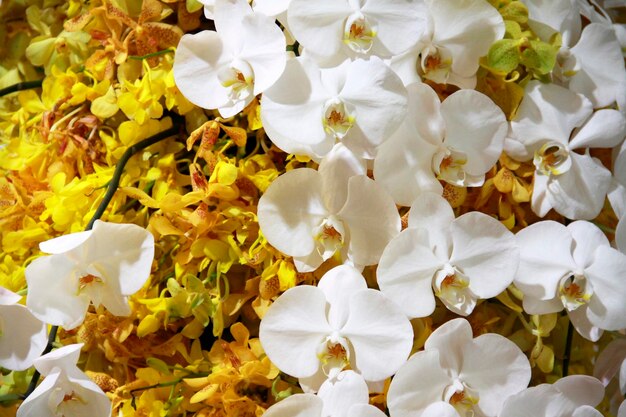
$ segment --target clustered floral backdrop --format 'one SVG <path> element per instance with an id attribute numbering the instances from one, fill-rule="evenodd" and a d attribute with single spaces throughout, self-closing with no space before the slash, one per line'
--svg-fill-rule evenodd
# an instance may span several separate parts
<path id="1" fill-rule="evenodd" d="M 0 6 L 0 400 L 0 415 L 34 416 L 371 417 L 557 417 L 626 416 L 626 171 L 626 94 L 624 1 L 618 0 L 253 0 L 4 0 Z"/>

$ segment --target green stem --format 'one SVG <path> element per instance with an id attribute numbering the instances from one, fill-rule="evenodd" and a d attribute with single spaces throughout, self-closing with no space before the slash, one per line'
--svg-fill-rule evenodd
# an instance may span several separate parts
<path id="1" fill-rule="evenodd" d="M 128 56 L 129 59 L 138 60 L 142 60 L 158 56 L 163 55 L 167 53 L 172 53 L 175 51 L 172 49 L 167 49 L 163 50 L 151 53 L 141 56 Z"/>
<path id="2" fill-rule="evenodd" d="M 36 80 L 32 81 L 21 82 L 2 89 L 0 89 L 0 97 L 16 92 L 29 89 L 41 87 L 44 80 Z"/>
<path id="3" fill-rule="evenodd" d="M 149 146 L 176 134 L 180 128 L 180 123 L 175 123 L 172 127 L 137 143 L 129 147 L 124 153 L 117 164 L 112 178 L 107 185 L 107 190 L 102 200 L 93 216 L 85 229 L 87 231 L 91 230 L 95 221 L 99 219 L 106 209 L 114 195 L 119 185 L 120 179 L 126 164 L 133 155 Z M 52 326 L 48 337 L 48 341 L 45 349 L 42 354 L 43 356 L 51 351 L 58 332 L 59 326 Z M 25 399 L 34 391 L 40 378 L 40 373 L 36 370 L 26 391 L 20 398 Z"/>
<path id="4" fill-rule="evenodd" d="M 118 162 L 111 180 L 108 184 L 106 193 L 92 218 L 85 229 L 90 231 L 95 221 L 101 217 L 108 206 L 116 191 L 119 185 L 120 180 L 126 164 L 130 158 L 136 153 L 145 148 L 177 133 L 180 127 L 176 124 L 174 126 L 155 135 L 141 141 L 129 147 L 124 153 Z"/>
<path id="5" fill-rule="evenodd" d="M 568 324 L 565 349 L 563 359 L 563 364 L 562 377 L 567 377 L 569 370 L 569 366 L 571 355 L 572 344 L 574 327 L 570 319 Z"/>

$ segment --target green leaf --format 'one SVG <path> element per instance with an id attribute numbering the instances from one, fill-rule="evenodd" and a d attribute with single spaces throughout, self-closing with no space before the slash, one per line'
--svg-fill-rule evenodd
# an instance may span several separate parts
<path id="1" fill-rule="evenodd" d="M 503 39 L 495 42 L 491 47 L 487 55 L 486 63 L 489 68 L 497 73 L 506 74 L 514 70 L 519 65 L 520 61 L 519 48 L 518 49 L 519 42 L 518 40 L 510 39 Z"/>

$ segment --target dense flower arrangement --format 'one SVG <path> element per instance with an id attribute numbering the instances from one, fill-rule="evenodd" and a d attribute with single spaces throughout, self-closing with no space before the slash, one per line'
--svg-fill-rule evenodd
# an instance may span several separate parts
<path id="1" fill-rule="evenodd" d="M 0 11 L 0 416 L 394 417 L 626 417 L 626 69 L 626 5 L 622 0 L 99 0 L 3 0 Z"/>

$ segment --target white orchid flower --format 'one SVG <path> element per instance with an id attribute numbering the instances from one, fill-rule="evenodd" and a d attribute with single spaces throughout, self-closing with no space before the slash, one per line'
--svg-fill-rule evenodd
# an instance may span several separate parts
<path id="1" fill-rule="evenodd" d="M 499 417 L 525 417 L 531 415 L 535 417 L 602 417 L 602 413 L 593 408 L 601 402 L 604 396 L 604 388 L 598 379 L 585 375 L 572 375 L 560 379 L 553 384 L 542 384 L 524 390 L 508 398 L 505 402 Z"/>
<path id="2" fill-rule="evenodd" d="M 348 366 L 369 381 L 380 381 L 392 375 L 405 361 L 411 350 L 413 335 L 411 324 L 399 307 L 380 292 L 368 288 L 363 276 L 351 266 L 341 265 L 330 270 L 323 276 L 317 287 L 307 285 L 291 288 L 281 295 L 270 307 L 261 321 L 259 335 L 261 343 L 270 360 L 282 371 L 293 376 L 321 382 L 327 377 L 333 379 Z M 314 384 L 307 384 L 315 391 Z"/>
<path id="3" fill-rule="evenodd" d="M 369 404 L 368 386 L 362 376 L 349 369 L 340 373 L 334 381 L 328 380 L 323 383 L 317 395 L 308 393 L 292 395 L 269 408 L 262 417 L 291 417 L 295 416 L 302 417 L 385 417 L 385 414 L 375 407 Z"/>
<path id="4" fill-rule="evenodd" d="M 558 64 L 554 73 L 560 82 L 574 92 L 585 95 L 593 104 L 594 108 L 603 108 L 616 102 L 621 103 L 626 95 L 626 71 L 621 46 L 614 31 L 611 27 L 601 23 L 591 23 L 585 27 L 578 42 L 572 48 L 562 48 L 557 58 Z"/>
<path id="5" fill-rule="evenodd" d="M 600 14 L 596 8 L 585 0 L 556 0 L 548 2 L 541 0 L 524 0 L 529 10 L 530 25 L 543 39 L 547 40 L 557 31 L 563 36 L 563 43 L 557 57 L 557 64 L 553 72 L 553 78 L 562 85 L 577 93 L 585 95 L 592 103 L 595 108 L 603 108 L 617 101 L 623 101 L 626 94 L 626 72 L 622 50 L 618 36 L 623 30 L 619 27 L 613 25 L 608 15 Z M 582 30 L 581 12 L 592 22 Z"/>
<path id="6" fill-rule="evenodd" d="M 516 237 L 520 250 L 520 265 L 515 280 L 516 285 L 524 294 L 523 304 L 524 310 L 530 314 L 546 314 L 560 311 L 565 308 L 573 325 L 582 336 L 592 341 L 598 340 L 603 330 L 618 330 L 626 328 L 626 286 L 621 285 L 626 269 L 626 255 L 611 247 L 608 240 L 602 231 L 594 225 L 586 221 L 576 221 L 566 226 L 553 221 L 542 221 L 529 226 L 517 233 Z"/>
<path id="7" fill-rule="evenodd" d="M 392 58 L 391 65 L 406 85 L 419 81 L 421 77 L 442 84 L 452 84 L 464 89 L 473 89 L 476 84 L 476 73 L 479 67 L 479 58 L 486 55 L 491 45 L 497 40 L 502 38 L 505 31 L 503 18 L 496 9 L 485 0 L 425 0 L 427 26 L 416 47 L 401 55 Z"/>
<path id="8" fill-rule="evenodd" d="M 96 306 L 102 305 L 115 315 L 128 316 L 131 312 L 127 297 L 138 291 L 149 278 L 154 254 L 154 238 L 150 232 L 136 225 L 107 223 L 97 220 L 90 231 L 74 233 L 49 240 L 40 244 L 40 250 L 51 255 L 38 258 L 28 265 L 25 272 L 28 285 L 27 306 L 37 318 L 47 323 L 71 329 L 82 323 L 91 302 Z"/>
<path id="9" fill-rule="evenodd" d="M 388 408 L 392 417 L 408 417 L 419 416 L 438 417 L 442 416 L 451 417 L 473 415 L 492 417 L 497 416 L 505 400 L 527 387 L 531 374 L 530 364 L 522 351 L 512 342 L 501 335 L 488 333 L 472 339 L 472 329 L 466 319 L 454 319 L 444 324 L 434 331 L 426 341 L 424 351 L 417 352 L 400 368 L 392 380 L 387 397 Z"/>
<path id="10" fill-rule="evenodd" d="M 374 163 L 374 178 L 386 187 L 396 203 L 405 206 L 410 205 L 417 196 L 428 191 L 441 194 L 443 190 L 439 179 L 458 186 L 481 186 L 484 181 L 484 175 L 497 161 L 502 151 L 508 126 L 506 119 L 502 111 L 486 96 L 476 91 L 468 90 L 457 91 L 441 102 L 433 89 L 426 84 L 416 83 L 408 86 L 409 100 L 407 117 L 398 130 L 385 142 L 379 148 Z"/>
<path id="11" fill-rule="evenodd" d="M 376 56 L 387 58 L 402 53 L 416 44 L 424 29 L 424 16 L 421 1 L 412 0 L 319 0 L 312 2 L 306 0 L 291 0 L 287 12 L 290 30 L 305 49 L 314 55 L 327 60 Z"/>
<path id="12" fill-rule="evenodd" d="M 83 344 L 72 344 L 55 350 L 35 360 L 34 366 L 45 378 L 37 387 L 24 401 L 17 410 L 17 417 L 42 416 L 76 416 L 107 417 L 111 415 L 111 402 L 103 391 L 86 375 L 76 366 Z"/>
<path id="13" fill-rule="evenodd" d="M 216 0 L 214 14 L 216 31 L 203 31 L 196 34 L 187 34 L 182 37 L 176 51 L 173 70 L 176 83 L 182 94 L 191 102 L 206 109 L 218 109 L 222 117 L 230 117 L 238 113 L 258 95 L 271 86 L 281 75 L 285 67 L 286 57 L 286 43 L 284 35 L 273 19 L 263 14 L 253 12 L 246 0 Z"/>
<path id="14" fill-rule="evenodd" d="M 453 312 L 466 316 L 472 312 L 478 300 L 497 296 L 512 283 L 519 263 L 519 251 L 513 234 L 497 220 L 483 213 L 477 212 L 467 213 L 455 219 L 453 210 L 445 199 L 433 193 L 425 193 L 416 199 L 409 212 L 408 227 L 392 240 L 384 250 L 377 271 L 377 278 L 381 291 L 400 306 L 409 318 L 430 316 L 435 309 L 435 295 Z"/>
<path id="15" fill-rule="evenodd" d="M 626 338 L 622 337 L 611 341 L 598 356 L 594 366 L 594 377 L 598 378 L 606 388 L 615 378 L 617 380 L 618 390 L 617 396 L 621 401 L 626 393 Z"/>
<path id="16" fill-rule="evenodd" d="M 390 240 L 400 232 L 401 222 L 396 206 L 382 186 L 364 175 L 366 171 L 363 161 L 358 159 L 346 148 L 339 144 L 321 163 L 318 171 L 308 168 L 299 168 L 285 173 L 273 181 L 259 201 L 257 213 L 260 229 L 270 244 L 285 254 L 294 257 L 296 268 L 301 272 L 312 271 L 338 251 L 343 259 L 359 267 L 377 264 L 384 248 Z"/>
<path id="17" fill-rule="evenodd" d="M 386 64 L 376 57 L 367 60 L 346 61 L 337 67 L 323 70 L 306 58 L 300 57 L 289 60 L 285 71 L 276 84 L 265 92 L 261 104 L 261 117 L 268 136 L 280 148 L 289 153 L 304 154 L 318 159 L 328 154 L 338 140 L 361 157 L 372 158 L 378 146 L 392 134 L 405 117 L 407 105 L 407 93 L 399 78 Z"/>
<path id="18" fill-rule="evenodd" d="M 0 366 L 10 370 L 24 370 L 31 367 L 35 359 L 39 357 L 45 348 L 47 342 L 46 325 L 39 320 L 24 306 L 18 303 L 22 297 L 5 288 L 0 287 Z"/>
<path id="19" fill-rule="evenodd" d="M 591 219 L 597 216 L 601 210 L 611 182 L 611 173 L 597 160 L 590 156 L 587 148 L 609 148 L 618 145 L 623 139 L 626 132 L 626 119 L 618 110 L 604 109 L 593 112 L 592 105 L 585 97 L 559 86 L 532 81 L 528 84 L 516 117 L 511 123 L 511 129 L 516 139 L 524 145 L 536 168 L 531 206 L 534 212 L 542 218 L 551 208 L 570 219 Z M 583 153 L 574 152 L 579 149 L 587 151 Z"/>

